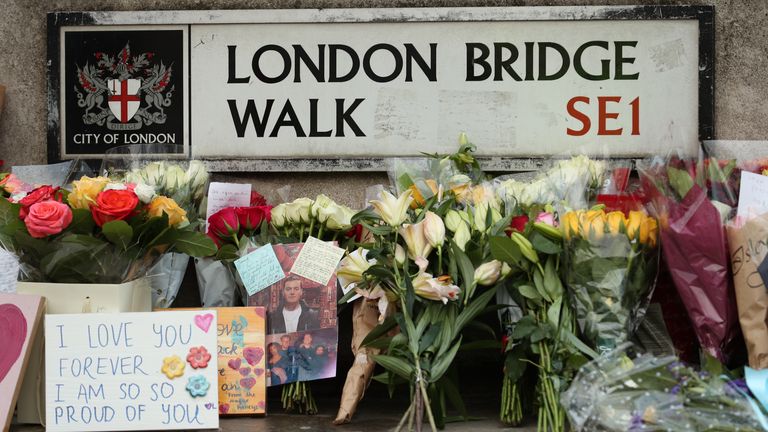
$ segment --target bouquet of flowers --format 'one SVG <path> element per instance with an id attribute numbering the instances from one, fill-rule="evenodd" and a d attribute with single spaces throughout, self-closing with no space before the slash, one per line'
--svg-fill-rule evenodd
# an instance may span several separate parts
<path id="1" fill-rule="evenodd" d="M 19 256 L 25 279 L 35 281 L 81 283 L 122 283 L 144 275 L 161 255 L 175 250 L 194 256 L 206 256 L 215 253 L 215 246 L 211 240 L 195 231 L 195 225 L 190 223 L 184 210 L 168 197 L 137 192 L 134 184 L 112 182 L 106 177 L 83 177 L 73 183 L 71 192 L 45 185 L 26 193 L 15 194 L 11 200 L 0 199 L 0 244 Z"/>
<path id="2" fill-rule="evenodd" d="M 762 431 L 768 429 L 768 422 L 741 379 L 731 379 L 724 374 L 719 362 L 710 357 L 705 370 L 697 371 L 683 364 L 674 356 L 658 357 L 647 355 L 629 356 L 629 345 L 625 344 L 581 368 L 572 385 L 563 396 L 562 401 L 567 410 L 573 429 L 578 432 L 583 431 L 680 431 L 684 430 L 707 431 Z"/>
<path id="3" fill-rule="evenodd" d="M 664 245 L 663 254 L 671 276 L 690 318 L 702 349 L 722 362 L 728 362 L 734 344 L 740 340 L 735 299 L 729 267 L 728 248 L 724 223 L 730 216 L 735 205 L 738 173 L 735 161 L 720 161 L 713 159 L 698 161 L 673 158 L 667 161 L 658 159 L 639 168 L 644 194 L 648 202 L 648 209 L 660 222 L 660 239 Z"/>
<path id="4" fill-rule="evenodd" d="M 618 211 L 607 213 L 602 209 L 567 212 L 562 219 L 562 227 L 565 235 L 564 272 L 566 285 L 581 329 L 587 340 L 601 353 L 610 351 L 629 339 L 641 321 L 653 290 L 658 272 L 659 250 L 657 246 L 658 228 L 656 219 L 638 211 L 630 211 L 628 217 Z"/>
<path id="5" fill-rule="evenodd" d="M 392 305 L 397 309 L 391 316 L 381 319 L 382 323 L 368 334 L 362 345 L 385 349 L 387 353 L 374 356 L 374 360 L 388 370 L 386 374 L 373 378 L 389 385 L 392 392 L 398 381 L 404 380 L 410 388 L 411 403 L 397 428 L 420 429 L 425 416 L 433 430 L 443 426 L 446 420 L 445 401 L 448 394 L 458 395 L 455 384 L 447 374 L 459 350 L 465 342 L 463 329 L 486 309 L 495 294 L 494 286 L 507 274 L 501 262 L 491 257 L 488 239 L 503 232 L 508 224 L 491 202 L 473 201 L 471 206 L 460 202 L 455 190 L 438 188 L 437 193 L 412 208 L 414 190 L 407 188 L 397 196 L 382 190 L 378 200 L 371 201 L 373 208 L 357 214 L 351 221 L 360 223 L 372 234 L 371 242 L 351 253 L 342 261 L 338 274 L 348 298 L 357 295 L 378 300 L 382 313 Z M 463 147 L 465 161 L 472 157 L 470 147 Z M 453 155 L 441 158 L 438 164 L 448 164 Z M 388 333 L 398 325 L 401 332 L 393 337 Z M 481 342 L 498 346 L 495 340 Z"/>

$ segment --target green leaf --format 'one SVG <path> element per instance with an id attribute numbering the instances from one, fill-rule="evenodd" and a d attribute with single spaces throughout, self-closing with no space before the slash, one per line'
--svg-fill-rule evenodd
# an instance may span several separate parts
<path id="1" fill-rule="evenodd" d="M 453 329 L 453 334 L 455 335 L 461 332 L 466 325 L 477 317 L 485 308 L 493 297 L 494 299 L 496 292 L 492 288 L 484 292 L 466 306 L 457 317 Z M 447 321 L 445 322 L 449 323 L 452 321 Z"/>
<path id="2" fill-rule="evenodd" d="M 542 234 L 536 230 L 531 231 L 530 239 L 531 243 L 534 249 L 539 252 L 552 255 L 560 253 L 562 249 L 560 243 Z"/>
<path id="3" fill-rule="evenodd" d="M 235 260 L 239 258 L 238 249 L 235 245 L 231 244 L 224 244 L 218 251 L 216 255 L 216 260 Z"/>
<path id="4" fill-rule="evenodd" d="M 504 236 L 494 236 L 489 238 L 491 254 L 494 258 L 514 266 L 521 267 L 522 265 L 523 257 L 518 244 L 508 237 Z"/>
<path id="5" fill-rule="evenodd" d="M 497 222 L 492 226 L 489 232 L 489 236 L 501 236 L 505 234 L 505 230 L 510 226 L 512 215 L 510 214 Z M 489 214 L 491 213 L 489 210 Z"/>
<path id="6" fill-rule="evenodd" d="M 393 316 L 389 316 L 380 324 L 371 330 L 361 343 L 361 346 L 368 346 L 370 343 L 384 335 L 394 328 L 398 324 Z"/>
<path id="7" fill-rule="evenodd" d="M 216 245 L 211 238 L 204 234 L 197 232 L 183 230 L 179 230 L 178 235 L 173 245 L 176 250 L 193 257 L 204 257 L 211 256 L 217 253 L 217 249 Z"/>
<path id="8" fill-rule="evenodd" d="M 471 298 L 474 293 L 475 284 L 474 283 L 474 273 L 475 269 L 470 260 L 467 256 L 456 244 L 452 242 L 451 247 L 451 254 L 455 257 L 462 282 L 462 289 L 465 296 Z"/>
<path id="9" fill-rule="evenodd" d="M 430 381 L 435 382 L 439 380 L 448 369 L 452 363 L 455 356 L 459 349 L 461 345 L 462 338 L 460 337 L 458 341 L 454 344 L 452 348 L 442 355 L 438 356 L 432 367 L 430 371 Z"/>
<path id="10" fill-rule="evenodd" d="M 523 345 L 517 345 L 512 350 L 508 351 L 505 357 L 505 362 L 504 371 L 507 377 L 513 382 L 517 382 L 523 375 L 527 367 L 526 354 Z"/>
<path id="11" fill-rule="evenodd" d="M 558 328 L 559 324 L 561 311 L 563 298 L 559 297 L 549 308 L 547 311 L 547 316 L 549 323 L 556 328 Z"/>
<path id="12" fill-rule="evenodd" d="M 553 301 L 545 285 L 544 281 L 544 277 L 542 273 L 539 268 L 535 268 L 533 272 L 533 277 L 534 285 L 538 293 L 543 297 L 546 302 L 550 303 Z"/>
<path id="13" fill-rule="evenodd" d="M 724 369 L 722 364 L 713 356 L 705 352 L 704 355 L 702 369 L 707 372 L 712 376 L 719 376 L 724 373 Z"/>
<path id="14" fill-rule="evenodd" d="M 518 287 L 519 293 L 524 297 L 528 299 L 533 300 L 536 302 L 540 302 L 542 300 L 542 296 L 538 292 L 535 287 L 527 284 L 523 284 Z"/>
<path id="15" fill-rule="evenodd" d="M 400 358 L 388 355 L 376 355 L 372 357 L 375 361 L 386 369 L 407 380 L 410 380 L 415 370 L 414 366 Z"/>
<path id="16" fill-rule="evenodd" d="M 95 225 L 91 212 L 86 209 L 72 209 L 73 218 L 72 221 L 65 231 L 67 231 L 76 234 L 92 234 L 94 229 Z"/>
<path id="17" fill-rule="evenodd" d="M 437 325 L 433 325 L 422 335 L 419 341 L 418 352 L 420 355 L 428 349 L 433 343 L 435 341 L 441 330 L 441 326 Z"/>
<path id="18" fill-rule="evenodd" d="M 552 256 L 547 261 L 544 268 L 543 282 L 547 293 L 552 299 L 558 299 L 562 297 L 564 292 L 562 282 L 555 267 L 555 261 L 559 258 Z"/>
<path id="19" fill-rule="evenodd" d="M 668 166 L 667 169 L 670 185 L 673 188 L 680 198 L 684 198 L 694 185 L 694 181 L 688 173 L 687 171 Z"/>
<path id="20" fill-rule="evenodd" d="M 599 357 L 598 353 L 593 350 L 576 337 L 574 334 L 567 329 L 561 327 L 559 330 L 561 338 L 564 342 L 568 343 L 580 351 L 586 356 L 591 359 L 596 359 Z"/>
<path id="21" fill-rule="evenodd" d="M 12 203 L 6 199 L 0 199 L 0 225 L 7 225 L 20 220 L 19 215 L 21 205 Z"/>
<path id="22" fill-rule="evenodd" d="M 461 396 L 461 394 L 454 382 L 447 376 L 445 376 L 436 384 L 441 387 L 445 395 L 453 406 L 460 414 L 463 419 L 468 418 L 468 412 Z"/>
<path id="23" fill-rule="evenodd" d="M 102 227 L 102 232 L 109 241 L 124 251 L 130 247 L 133 236 L 133 230 L 129 224 L 122 220 L 116 220 L 105 223 Z"/>

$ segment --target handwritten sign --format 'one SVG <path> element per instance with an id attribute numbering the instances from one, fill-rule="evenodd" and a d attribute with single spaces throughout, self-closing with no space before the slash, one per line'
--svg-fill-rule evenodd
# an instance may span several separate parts
<path id="1" fill-rule="evenodd" d="M 336 270 L 337 266 L 345 251 L 341 248 L 313 237 L 309 237 L 303 247 L 291 269 L 291 273 L 301 276 L 323 285 L 327 285 Z"/>
<path id="2" fill-rule="evenodd" d="M 2 347 L 0 354 L 0 429 L 7 431 L 10 425 L 19 392 L 21 388 L 21 381 L 29 361 L 32 343 L 37 332 L 43 308 L 43 300 L 42 296 L 6 294 L 0 293 L 0 343 Z"/>
<path id="3" fill-rule="evenodd" d="M 283 279 L 285 275 L 275 254 L 271 244 L 267 244 L 240 258 L 234 262 L 236 268 L 249 295 L 253 295 L 267 287 Z"/>
<path id="4" fill-rule="evenodd" d="M 209 186 L 207 202 L 207 218 L 224 208 L 229 207 L 246 207 L 250 205 L 251 184 L 211 182 Z"/>
<path id="5" fill-rule="evenodd" d="M 219 406 L 219 413 L 223 415 L 230 414 L 266 414 L 266 361 L 265 350 L 266 328 L 266 309 L 262 307 L 234 307 L 232 308 L 217 308 L 218 316 L 217 334 L 218 338 Z"/>
<path id="6" fill-rule="evenodd" d="M 768 176 L 743 171 L 741 175 L 741 180 L 737 213 L 737 220 L 743 222 L 768 212 Z"/>
<path id="7" fill-rule="evenodd" d="M 45 320 L 46 352 L 46 425 L 48 431 L 108 431 L 182 429 L 218 429 L 216 333 L 217 325 L 216 310 L 199 310 L 161 313 L 47 315 Z"/>

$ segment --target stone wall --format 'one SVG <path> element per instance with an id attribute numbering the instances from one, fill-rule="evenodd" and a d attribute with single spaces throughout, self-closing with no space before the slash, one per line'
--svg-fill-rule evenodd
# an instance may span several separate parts
<path id="1" fill-rule="evenodd" d="M 633 0 L 608 1 L 592 0 L 585 1 L 455 0 L 416 1 L 411 0 L 297 0 L 284 2 L 265 0 L 62 0 L 53 1 L 32 0 L 4 0 L 0 21 L 0 82 L 7 87 L 5 109 L 0 119 L 0 158 L 8 165 L 46 163 L 46 13 L 53 11 L 110 10 L 216 9 L 398 7 L 421 7 L 571 5 L 602 4 L 611 5 L 644 4 L 716 4 L 716 28 L 715 97 L 716 105 L 715 132 L 718 139 L 763 139 L 768 133 L 768 83 L 763 72 L 768 70 L 768 27 L 764 25 L 768 17 L 768 2 L 761 0 L 743 0 L 668 2 Z M 222 178 L 253 182 L 259 190 L 268 191 L 287 184 L 292 186 L 292 196 L 313 195 L 323 191 L 354 206 L 363 201 L 365 187 L 388 181 L 385 173 L 337 173 L 265 174 L 253 173 L 245 175 L 221 175 Z"/>

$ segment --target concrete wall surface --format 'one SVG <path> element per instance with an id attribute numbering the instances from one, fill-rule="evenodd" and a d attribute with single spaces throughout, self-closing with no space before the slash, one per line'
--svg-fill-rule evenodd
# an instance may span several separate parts
<path id="1" fill-rule="evenodd" d="M 701 4 L 716 5 L 715 132 L 717 139 L 764 139 L 768 134 L 768 80 L 764 79 L 768 66 L 768 0 L 678 1 L 616 0 L 557 1 L 487 0 L 305 0 L 282 1 L 254 0 L 2 0 L 0 10 L 0 83 L 7 87 L 4 112 L 0 116 L 0 159 L 5 160 L 6 166 L 46 163 L 46 13 L 54 11 L 218 9 L 327 8 L 379 7 L 394 8 L 417 7 L 456 7 L 567 5 Z M 287 173 L 253 173 L 245 175 L 224 175 L 220 178 L 251 182 L 260 190 L 267 192 L 283 185 L 292 185 L 292 197 L 324 192 L 341 201 L 355 206 L 362 203 L 366 186 L 387 182 L 386 173 L 303 173 L 298 175 Z"/>

